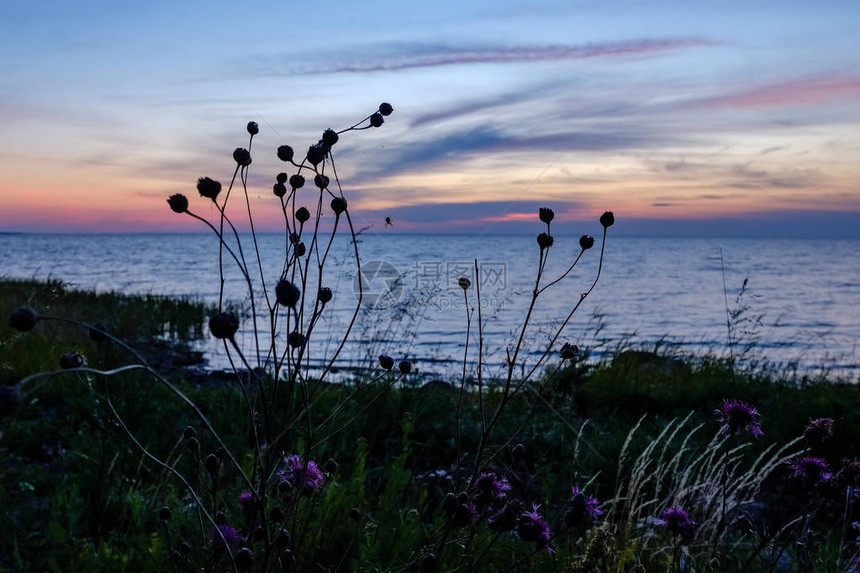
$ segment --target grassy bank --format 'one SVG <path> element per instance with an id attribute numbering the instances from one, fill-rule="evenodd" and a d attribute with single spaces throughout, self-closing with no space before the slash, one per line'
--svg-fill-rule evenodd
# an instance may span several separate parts
<path id="1" fill-rule="evenodd" d="M 349 571 L 449 570 L 468 566 L 474 570 L 667 571 L 686 552 L 687 571 L 766 571 L 777 564 L 790 570 L 849 571 L 845 557 L 853 546 L 842 527 L 858 517 L 845 509 L 844 490 L 797 481 L 785 458 L 803 451 L 827 461 L 832 474 L 860 455 L 860 393 L 855 386 L 825 381 L 786 382 L 777 371 L 734 372 L 724 360 L 705 357 L 684 359 L 629 349 L 598 365 L 574 360 L 513 397 L 484 453 L 492 470 L 510 483 L 510 495 L 538 505 L 553 533 L 553 553 L 538 551 L 518 536 L 479 527 L 450 530 L 454 544 L 429 564 L 427 545 L 452 519 L 444 507 L 446 493 L 459 493 L 472 466 L 481 425 L 480 406 L 491 413 L 503 394 L 495 383 L 481 393 L 460 391 L 459 381 L 414 387 L 390 373 L 362 383 L 325 385 L 317 389 L 308 422 L 315 431 L 290 427 L 297 450 L 309 434 L 319 441 L 313 451 L 328 485 L 303 501 L 288 521 L 271 515 L 267 524 L 289 530 L 281 563 L 282 570 Z M 254 520 L 237 500 L 245 488 L 237 472 L 222 463 L 214 473 L 205 469 L 207 456 L 222 457 L 217 442 L 176 394 L 144 372 L 111 376 L 69 371 L 46 380 L 34 393 L 23 387 L 21 403 L 5 408 L 0 427 L 0 510 L 6 535 L 0 537 L 0 571 L 165 571 L 214 570 L 223 563 L 193 500 L 176 476 L 143 455 L 121 426 L 131 428 L 138 443 L 169 462 L 236 525 L 248 541 L 254 537 Z M 72 291 L 58 282 L 3 281 L 0 285 L 3 317 L 25 304 L 44 314 L 66 315 L 101 324 L 131 344 L 182 343 L 201 335 L 208 309 L 196 302 Z M 33 372 L 57 369 L 57 356 L 76 349 L 102 371 L 128 363 L 128 354 L 92 339 L 81 327 L 48 322 L 25 334 L 0 326 L 3 386 L 9 387 Z M 172 368 L 169 377 L 202 410 L 246 471 L 252 471 L 249 421 L 245 403 L 235 383 L 197 385 Z M 714 413 L 728 397 L 757 405 L 764 436 L 722 435 Z M 699 530 L 683 547 L 654 520 L 667 505 L 684 499 Z M 720 531 L 713 518 L 721 483 L 742 483 L 742 476 L 758 476 L 748 492 L 738 485 L 739 513 L 731 531 Z M 570 523 L 572 485 L 599 499 L 604 513 L 588 523 Z M 834 434 L 823 440 L 798 439 L 811 419 L 832 418 Z M 807 532 L 802 547 L 779 528 L 799 512 Z M 300 410 L 299 394 L 272 397 L 274 409 Z M 732 448 L 730 470 L 720 473 L 719 454 Z M 289 497 L 302 494 L 275 488 L 269 495 Z M 698 480 L 693 484 L 679 483 L 684 476 Z M 708 540 L 721 534 L 717 549 Z"/>

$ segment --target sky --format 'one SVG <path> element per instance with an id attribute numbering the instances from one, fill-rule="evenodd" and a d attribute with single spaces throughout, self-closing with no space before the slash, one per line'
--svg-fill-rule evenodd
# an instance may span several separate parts
<path id="1" fill-rule="evenodd" d="M 344 133 L 334 150 L 335 165 L 351 210 L 368 230 L 384 232 L 384 217 L 392 217 L 395 232 L 532 233 L 540 205 L 555 209 L 557 232 L 593 231 L 593 223 L 604 210 L 615 211 L 618 233 L 693 236 L 860 237 L 860 34 L 860 2 L 739 0 L 677 2 L 669 0 L 356 2 L 41 1 L 6 0 L 0 8 L 0 232 L 127 232 L 202 231 L 197 222 L 171 212 L 164 200 L 174 192 L 188 195 L 193 212 L 214 219 L 215 209 L 196 193 L 195 182 L 204 175 L 228 183 L 233 171 L 232 149 L 247 146 L 246 122 L 257 121 L 262 129 L 254 141 L 249 187 L 257 230 L 282 230 L 278 203 L 271 190 L 275 175 L 286 167 L 274 154 L 279 144 L 305 150 L 327 128 L 342 129 L 369 115 L 385 100 L 396 109 L 381 128 Z M 310 185 L 298 197 L 313 202 Z"/>

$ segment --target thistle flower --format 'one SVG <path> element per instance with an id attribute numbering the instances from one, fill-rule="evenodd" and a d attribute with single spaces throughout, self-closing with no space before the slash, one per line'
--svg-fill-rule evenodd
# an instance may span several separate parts
<path id="1" fill-rule="evenodd" d="M 370 126 L 379 128 L 384 122 L 383 116 L 381 112 L 376 112 L 370 116 Z"/>
<path id="2" fill-rule="evenodd" d="M 15 311 L 9 316 L 8 325 L 14 329 L 23 332 L 29 331 L 35 328 L 39 320 L 39 316 L 37 312 L 29 307 L 21 307 Z"/>
<path id="3" fill-rule="evenodd" d="M 612 211 L 606 211 L 601 215 L 599 220 L 601 224 L 605 229 L 613 225 L 615 221 L 614 215 Z"/>
<path id="4" fill-rule="evenodd" d="M 384 369 L 390 371 L 394 367 L 394 362 L 393 358 L 387 355 L 381 354 L 378 358 L 379 365 Z"/>
<path id="5" fill-rule="evenodd" d="M 830 418 L 816 418 L 818 419 L 810 420 L 804 430 L 804 436 L 808 441 L 819 444 L 824 442 L 833 437 L 833 428 L 834 420 Z"/>
<path id="6" fill-rule="evenodd" d="M 240 535 L 236 529 L 224 523 L 210 529 L 209 542 L 217 549 L 222 550 L 228 547 L 234 550 L 244 542 L 244 538 Z"/>
<path id="7" fill-rule="evenodd" d="M 382 102 L 379 106 L 378 110 L 381 115 L 385 116 L 389 116 L 393 112 L 393 108 L 391 104 L 386 102 Z"/>
<path id="8" fill-rule="evenodd" d="M 683 509 L 679 507 L 671 507 L 664 510 L 661 514 L 657 522 L 660 525 L 665 526 L 667 530 L 674 535 L 679 535 L 686 539 L 693 538 L 696 523 L 691 520 L 689 514 Z"/>
<path id="9" fill-rule="evenodd" d="M 209 325 L 210 331 L 215 338 L 222 339 L 232 339 L 238 329 L 239 323 L 238 318 L 233 314 L 226 312 L 221 312 L 210 318 Z"/>
<path id="10" fill-rule="evenodd" d="M 330 147 L 334 145 L 338 142 L 339 138 L 338 133 L 331 129 L 326 129 L 323 133 L 321 140 L 326 146 Z"/>
<path id="11" fill-rule="evenodd" d="M 245 491 L 240 493 L 237 499 L 238 503 L 242 506 L 248 506 L 252 505 L 255 501 L 256 497 L 252 491 Z"/>
<path id="12" fill-rule="evenodd" d="M 549 225 L 552 220 L 553 220 L 554 216 L 554 211 L 550 208 L 541 207 L 539 210 L 539 217 L 540 221 Z"/>
<path id="13" fill-rule="evenodd" d="M 527 542 L 534 542 L 537 549 L 545 549 L 549 554 L 554 552 L 550 544 L 551 534 L 547 521 L 538 512 L 539 506 L 535 504 L 531 512 L 523 512 L 519 517 L 515 532 L 520 539 Z"/>
<path id="14" fill-rule="evenodd" d="M 205 198 L 208 198 L 214 201 L 220 192 L 222 187 L 220 182 L 214 180 L 208 177 L 203 177 L 198 179 L 196 187 L 200 195 Z"/>
<path id="15" fill-rule="evenodd" d="M 508 501 L 497 511 L 488 517 L 487 522 L 490 529 L 494 531 L 513 531 L 517 526 L 519 518 L 524 512 L 525 508 L 520 500 L 513 499 Z"/>
<path id="16" fill-rule="evenodd" d="M 296 303 L 299 301 L 301 293 L 299 289 L 292 283 L 286 279 L 282 279 L 278 283 L 275 290 L 278 303 L 286 307 L 295 308 Z"/>
<path id="17" fill-rule="evenodd" d="M 596 519 L 604 513 L 602 506 L 598 499 L 593 495 L 586 496 L 582 490 L 576 486 L 572 486 L 571 498 L 567 501 L 574 506 L 574 508 L 588 514 L 592 519 Z"/>
<path id="18" fill-rule="evenodd" d="M 167 201 L 172 211 L 179 214 L 187 212 L 188 207 L 188 200 L 184 195 L 180 194 L 174 194 L 169 197 Z"/>
<path id="19" fill-rule="evenodd" d="M 476 490 L 477 494 L 476 498 L 480 506 L 486 506 L 494 502 L 498 498 L 512 489 L 506 477 L 501 477 L 493 472 L 487 472 L 481 474 L 474 482 L 470 488 Z"/>
<path id="20" fill-rule="evenodd" d="M 292 455 L 284 458 L 286 469 L 277 471 L 281 483 L 287 483 L 294 488 L 303 488 L 310 492 L 319 492 L 325 484 L 325 477 L 315 462 L 309 459 L 305 465 L 299 455 Z"/>
<path id="21" fill-rule="evenodd" d="M 277 148 L 277 157 L 281 160 L 285 162 L 292 162 L 294 155 L 294 150 L 288 145 L 282 145 Z"/>
<path id="22" fill-rule="evenodd" d="M 246 127 L 246 128 L 249 134 L 251 135 L 255 135 L 259 133 L 259 127 L 257 123 L 253 121 L 249 121 Z"/>
<path id="23" fill-rule="evenodd" d="M 728 432 L 734 434 L 745 430 L 755 438 L 762 436 L 763 432 L 758 419 L 760 415 L 754 406 L 742 401 L 734 399 L 724 399 L 723 407 L 714 411 L 718 417 L 718 421 L 722 424 L 721 433 Z"/>
<path id="24" fill-rule="evenodd" d="M 250 165 L 252 161 L 250 153 L 247 149 L 243 148 L 236 148 L 233 153 L 233 158 L 239 166 L 245 167 Z"/>
<path id="25" fill-rule="evenodd" d="M 821 458 L 811 457 L 802 457 L 788 463 L 793 471 L 793 477 L 802 479 L 813 484 L 829 480 L 833 475 L 828 469 L 826 461 Z"/>
<path id="26" fill-rule="evenodd" d="M 595 241 L 594 237 L 586 235 L 582 235 L 579 240 L 579 244 L 582 250 L 587 250 L 593 247 Z"/>

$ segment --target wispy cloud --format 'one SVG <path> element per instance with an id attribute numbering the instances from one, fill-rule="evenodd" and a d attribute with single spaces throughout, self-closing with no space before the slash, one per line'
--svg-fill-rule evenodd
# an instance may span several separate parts
<path id="1" fill-rule="evenodd" d="M 840 100 L 856 100 L 860 95 L 860 75 L 833 75 L 808 77 L 765 84 L 751 89 L 700 100 L 697 105 L 713 108 L 757 109 L 805 106 Z"/>
<path id="2" fill-rule="evenodd" d="M 466 46 L 411 44 L 400 44 L 367 50 L 351 50 L 351 56 L 329 55 L 316 61 L 307 61 L 301 64 L 281 64 L 296 58 L 269 58 L 270 63 L 257 70 L 266 75 L 298 75 L 376 72 L 470 64 L 490 64 L 552 62 L 598 58 L 647 56 L 691 48 L 715 45 L 715 42 L 699 38 L 681 37 L 592 43 L 576 45 L 520 46 Z"/>

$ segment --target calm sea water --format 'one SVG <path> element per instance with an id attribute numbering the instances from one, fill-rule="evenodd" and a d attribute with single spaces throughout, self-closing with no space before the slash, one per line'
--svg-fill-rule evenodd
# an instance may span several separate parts
<path id="1" fill-rule="evenodd" d="M 737 324 L 736 336 L 742 343 L 756 342 L 750 358 L 764 359 L 812 375 L 826 371 L 857 380 L 860 331 L 860 240 L 617 238 L 609 237 L 600 281 L 563 331 L 559 340 L 575 343 L 598 356 L 621 345 L 651 348 L 658 344 L 685 352 L 727 352 L 726 291 L 730 309 L 746 308 Z M 500 371 L 526 314 L 538 263 L 538 249 L 533 236 L 400 235 L 383 233 L 359 237 L 365 303 L 337 365 L 343 367 L 370 364 L 380 352 L 414 360 L 419 370 L 442 378 L 460 378 L 468 313 L 458 277 L 468 276 L 477 283 L 474 267 L 477 258 L 489 375 Z M 218 245 L 213 236 L 173 234 L 129 235 L 32 235 L 0 235 L 0 274 L 15 278 L 59 278 L 79 288 L 187 296 L 218 303 Z M 349 239 L 335 239 L 321 284 L 333 288 L 334 297 L 316 329 L 309 355 L 313 364 L 332 354 L 356 307 L 356 263 Z M 595 277 L 600 243 L 562 280 L 539 296 L 525 340 L 526 360 L 534 361 Z M 272 288 L 283 265 L 284 236 L 271 234 L 259 238 L 267 287 Z M 562 274 L 579 251 L 576 237 L 556 237 L 542 285 Z M 226 298 L 249 310 L 244 280 L 232 266 L 227 266 Z M 203 342 L 209 368 L 225 368 L 227 363 L 214 340 Z M 253 354 L 252 322 L 248 314 L 242 321 L 241 344 L 246 353 Z M 253 265 L 262 331 L 269 323 L 258 272 Z M 472 315 L 469 352 L 471 365 L 477 348 L 477 314 Z M 252 260 L 253 246 L 248 236 L 243 242 L 244 255 Z M 738 302 L 737 296 L 746 278 L 748 289 Z M 311 264 L 311 283 L 316 291 L 317 275 Z M 468 292 L 474 309 L 474 287 Z"/>

